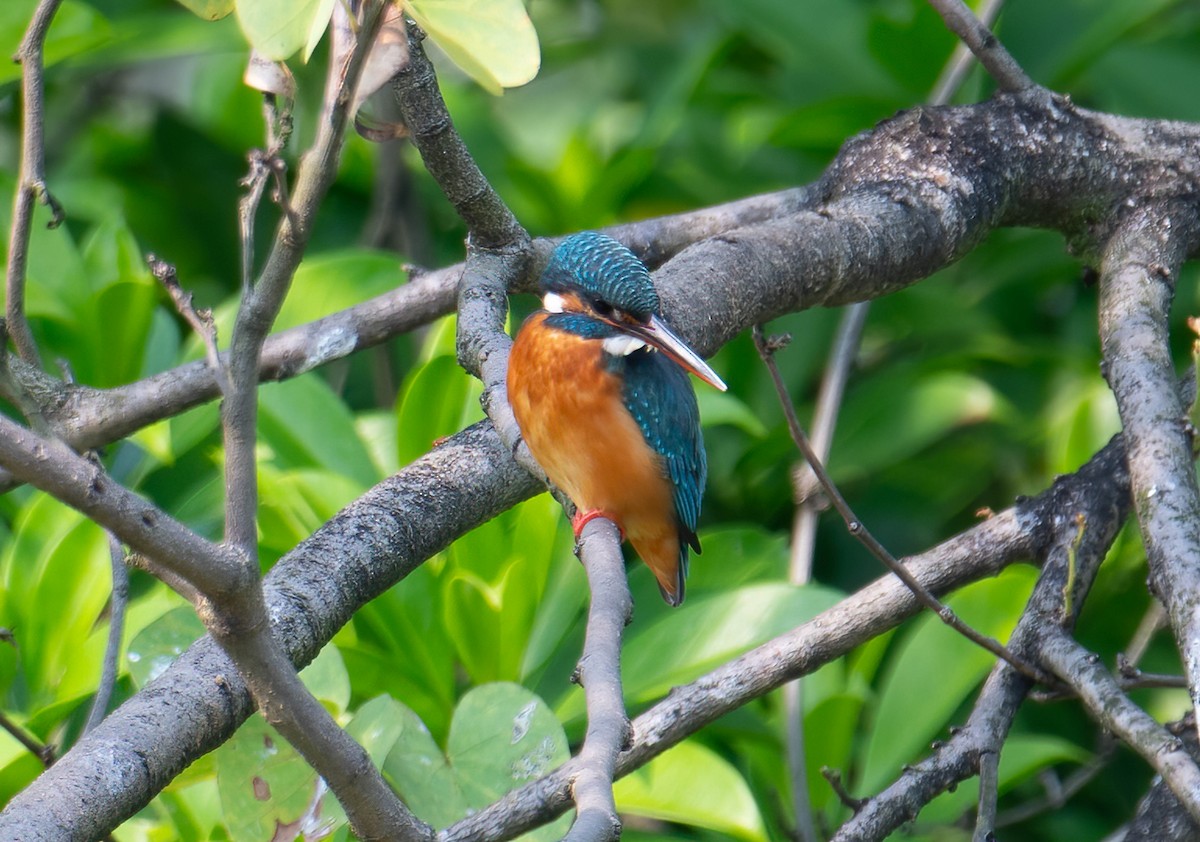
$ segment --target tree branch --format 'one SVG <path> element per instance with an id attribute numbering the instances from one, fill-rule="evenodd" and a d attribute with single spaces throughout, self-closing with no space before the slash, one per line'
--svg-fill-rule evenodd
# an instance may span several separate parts
<path id="1" fill-rule="evenodd" d="M 1196 190 L 1176 162 L 1190 160 L 1200 132 L 1194 126 L 1111 117 L 1078 110 L 1062 99 L 1034 91 L 964 108 L 917 109 L 850 141 L 819 184 L 778 203 L 766 220 L 735 228 L 681 250 L 654 273 L 667 315 L 689 344 L 709 352 L 749 325 L 805 307 L 877 297 L 908 284 L 962 256 L 997 225 L 1053 226 L 1066 232 L 1074 248 L 1094 256 L 1104 235 L 1092 222 L 1136 193 Z M 430 548 L 531 494 L 537 487 L 513 463 L 490 426 L 461 433 L 420 463 L 425 474 L 406 473 L 364 497 L 317 535 L 342 537 L 325 546 L 312 574 L 288 584 L 287 598 L 276 597 L 268 579 L 268 603 L 277 614 L 277 631 L 295 660 L 326 640 L 368 593 L 378 593 L 403 575 L 395 559 L 415 546 Z M 188 657 L 153 686 L 120 708 L 5 810 L 0 827 L 18 839 L 58 838 L 54 816 L 91 814 L 86 828 L 109 827 L 138 808 L 191 758 L 220 741 L 245 714 L 244 692 L 227 661 Z M 654 710 L 690 728 L 721 706 L 695 687 L 677 699 L 698 708 L 685 719 L 674 695 Z M 638 761 L 670 726 L 642 716 L 633 752 L 622 756 L 620 769 Z M 553 777 L 543 787 L 560 812 L 569 802 L 566 777 Z M 837 627 L 808 628 L 799 641 L 808 647 L 819 630 L 825 648 L 845 639 Z M 381 528 L 404 546 L 363 547 L 358 533 L 376 536 Z M 519 811 L 503 821 L 506 828 L 521 825 L 529 814 Z M 289 558 L 302 559 L 314 544 L 308 541 Z M 420 519 L 406 519 L 413 506 L 424 507 Z M 995 517 L 980 527 L 1002 533 Z M 534 261 L 525 279 L 530 282 L 540 267 Z M 858 617 L 839 615 L 855 630 Z M 459 457 L 447 466 L 447 448 Z M 868 605 L 854 603 L 866 617 Z"/>
<path id="2" fill-rule="evenodd" d="M 1043 568 L 1026 607 L 1010 638 L 1009 646 L 1019 656 L 1037 662 L 1040 644 L 1048 630 L 1073 625 L 1076 616 L 1064 614 L 1064 590 L 1068 577 L 1068 555 L 1078 536 L 1074 517 L 1082 513 L 1088 526 L 1074 552 L 1076 569 L 1072 601 L 1081 604 L 1131 507 L 1123 441 L 1118 435 L 1075 474 L 1057 479 L 1051 489 L 1018 509 L 1018 516 L 1043 525 L 1034 555 L 1043 559 Z M 986 754 L 999 756 L 1017 712 L 1033 683 L 1005 662 L 999 662 L 991 672 L 964 727 L 958 728 L 930 757 L 910 767 L 880 794 L 870 799 L 834 836 L 835 842 L 882 839 L 913 818 L 931 799 L 977 773 L 981 759 Z"/>
<path id="3" fill-rule="evenodd" d="M 39 436 L 0 415 L 0 463 L 18 479 L 44 491 L 76 509 L 111 532 L 131 547 L 188 580 L 209 598 L 218 599 L 234 594 L 245 586 L 243 565 L 239 556 L 231 550 L 203 539 L 159 509 L 112 480 L 96 465 L 58 441 Z"/>
<path id="4" fill-rule="evenodd" d="M 45 173 L 43 78 L 43 48 L 47 32 L 62 0 L 40 0 L 14 58 L 22 65 L 22 118 L 23 126 L 20 171 L 15 192 L 6 271 L 6 317 L 9 333 L 20 356 L 32 365 L 40 365 L 40 357 L 24 312 L 24 295 L 29 244 L 35 202 L 39 200 L 49 207 L 52 215 L 49 227 L 56 227 L 63 219 L 62 208 L 53 198 L 48 188 Z"/>
<path id="5" fill-rule="evenodd" d="M 943 19 L 947 27 L 963 41 L 997 83 L 1001 90 L 1018 91 L 1033 87 L 1034 83 L 989 29 L 962 0 L 929 0 L 930 4 Z"/>
<path id="6" fill-rule="evenodd" d="M 108 533 L 112 582 L 109 610 L 109 630 L 99 683 L 84 728 L 84 733 L 93 729 L 106 715 L 119 672 L 119 662 L 126 607 L 128 602 L 129 582 L 124 549 L 119 541 L 112 533 Z"/>
<path id="7" fill-rule="evenodd" d="M 578 681 L 585 689 L 588 724 L 571 789 L 578 816 L 564 839 L 573 842 L 619 839 L 621 827 L 613 794 L 613 784 L 618 755 L 628 744 L 632 734 L 623 699 L 620 665 L 622 632 L 633 613 L 618 530 L 610 520 L 599 518 L 589 522 L 581 536 L 581 558 L 587 571 L 591 600 L 583 652 L 577 672 Z"/>
<path id="8" fill-rule="evenodd" d="M 910 588 L 921 603 L 957 632 L 998 657 L 1006 661 L 1035 681 L 1044 679 L 1036 667 L 1027 663 L 997 641 L 978 632 L 964 622 L 946 605 L 935 598 L 874 536 L 856 515 L 831 479 L 800 426 L 789 395 L 773 357 L 776 350 L 791 338 L 765 338 L 760 325 L 753 328 L 755 346 L 770 375 L 786 419 L 791 437 L 817 478 L 851 535 Z"/>
<path id="9" fill-rule="evenodd" d="M 1104 370 L 1115 397 L 1126 436 L 1133 497 L 1147 553 L 1152 587 L 1167 609 L 1180 651 L 1194 708 L 1200 709 L 1200 498 L 1193 462 L 1193 441 L 1184 423 L 1185 409 L 1176 387 L 1168 333 L 1168 316 L 1178 270 L 1183 258 L 1196 247 L 1200 229 L 1194 209 L 1147 203 L 1131 211 L 1112 237 L 1101 268 L 1099 314 Z"/>
<path id="10" fill-rule="evenodd" d="M 838 657 L 919 612 L 921 605 L 910 590 L 889 573 L 800 626 L 724 664 L 692 682 L 679 687 L 632 722 L 633 742 L 618 758 L 617 776 L 634 770 L 727 713 Z M 982 577 L 995 574 L 1018 559 L 1032 557 L 1045 524 L 1010 509 L 923 554 L 906 559 L 905 564 L 916 578 L 932 592 L 941 593 Z M 570 806 L 570 783 L 579 769 L 579 758 L 574 758 L 541 780 L 506 795 L 495 804 L 439 833 L 438 842 L 490 842 L 512 838 L 558 816 Z"/>
<path id="11" fill-rule="evenodd" d="M 1078 694 L 1089 714 L 1101 725 L 1124 741 L 1158 772 L 1194 820 L 1200 821 L 1200 769 L 1179 740 L 1127 698 L 1111 675 L 1096 658 L 1061 630 L 1049 631 L 1041 646 L 1042 661 Z"/>
<path id="12" fill-rule="evenodd" d="M 533 479 L 513 462 L 489 424 L 480 423 L 450 438 L 429 453 L 360 497 L 275 564 L 263 584 L 273 631 L 296 666 L 306 665 L 353 613 L 459 537 L 539 490 Z M 191 762 L 224 742 L 254 709 L 245 685 L 232 660 L 208 637 L 194 644 L 161 675 L 116 710 L 0 812 L 0 837 L 34 841 L 91 840 L 103 835 L 140 809 Z M 0 429 L 0 449 L 9 438 Z"/>

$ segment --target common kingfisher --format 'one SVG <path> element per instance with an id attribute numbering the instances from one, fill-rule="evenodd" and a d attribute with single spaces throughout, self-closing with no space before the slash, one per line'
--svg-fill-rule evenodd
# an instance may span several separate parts
<path id="1" fill-rule="evenodd" d="M 552 482 L 577 506 L 573 524 L 577 538 L 588 521 L 600 516 L 612 519 L 655 575 L 663 598 L 674 607 L 683 601 L 689 548 L 701 552 L 695 532 L 707 470 L 695 394 L 685 370 L 723 391 L 727 388 L 718 375 L 665 324 L 659 313 L 659 298 L 647 268 L 629 249 L 603 234 L 586 232 L 567 237 L 556 249 L 540 280 L 543 307 L 525 321 L 512 346 L 506 385 L 512 409 L 530 451 Z"/>

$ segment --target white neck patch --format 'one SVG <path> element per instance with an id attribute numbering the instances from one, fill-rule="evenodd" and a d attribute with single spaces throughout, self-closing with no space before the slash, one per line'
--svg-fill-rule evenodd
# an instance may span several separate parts
<path id="1" fill-rule="evenodd" d="M 645 341 L 625 333 L 605 338 L 602 342 L 602 347 L 605 352 L 614 357 L 626 356 L 646 346 Z"/>
<path id="2" fill-rule="evenodd" d="M 564 306 L 565 302 L 562 296 L 553 292 L 546 292 L 543 297 L 543 307 L 547 312 L 560 314 L 564 312 Z"/>

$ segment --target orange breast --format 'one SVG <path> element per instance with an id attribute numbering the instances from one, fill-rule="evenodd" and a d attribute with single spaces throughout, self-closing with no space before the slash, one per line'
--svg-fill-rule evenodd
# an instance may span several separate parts
<path id="1" fill-rule="evenodd" d="M 665 594 L 674 603 L 679 595 L 679 536 L 670 483 L 662 457 L 647 445 L 641 430 L 623 403 L 619 379 L 604 368 L 599 340 L 590 340 L 543 326 L 547 313 L 537 313 L 524 324 L 512 348 L 507 383 L 510 403 L 530 451 L 552 481 L 568 495 L 581 512 L 600 511 L 613 517 L 646 563 L 651 567 Z"/>

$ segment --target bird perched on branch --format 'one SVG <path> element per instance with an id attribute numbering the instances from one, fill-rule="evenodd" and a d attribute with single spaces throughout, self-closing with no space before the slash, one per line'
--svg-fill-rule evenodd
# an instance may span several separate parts
<path id="1" fill-rule="evenodd" d="M 695 532 L 707 472 L 696 399 L 687 370 L 724 392 L 726 385 L 660 318 L 658 293 L 645 266 L 630 250 L 603 234 L 587 232 L 567 237 L 555 251 L 540 281 L 543 308 L 530 316 L 516 338 L 511 353 L 506 384 L 512 409 L 530 451 L 549 477 L 575 504 L 574 528 L 577 538 L 588 521 L 601 515 L 614 521 L 653 572 L 665 601 L 674 606 L 683 602 L 689 548 L 701 551 Z"/>

